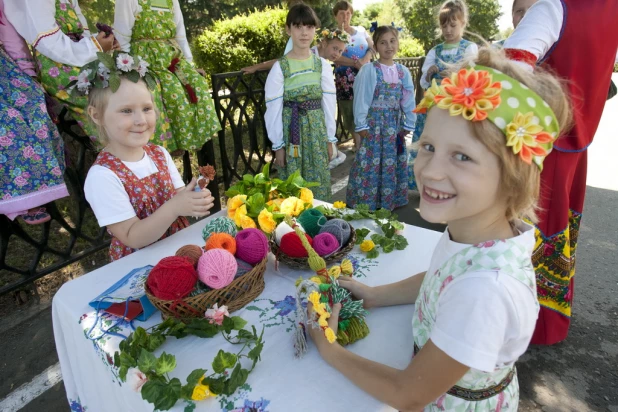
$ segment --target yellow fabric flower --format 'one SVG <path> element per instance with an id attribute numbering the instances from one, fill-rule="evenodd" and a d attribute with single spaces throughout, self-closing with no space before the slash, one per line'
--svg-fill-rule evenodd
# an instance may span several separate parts
<path id="1" fill-rule="evenodd" d="M 298 216 L 304 209 L 304 202 L 296 197 L 292 196 L 284 200 L 281 204 L 280 209 L 281 213 L 288 215 L 294 216 Z"/>
<path id="2" fill-rule="evenodd" d="M 277 212 L 281 210 L 281 206 L 282 204 L 285 199 L 279 198 L 272 200 L 272 204 L 274 205 L 273 211 Z"/>
<path id="3" fill-rule="evenodd" d="M 58 99 L 65 100 L 69 98 L 69 94 L 64 90 L 59 90 L 55 95 Z"/>
<path id="4" fill-rule="evenodd" d="M 330 32 L 329 31 L 328 29 L 324 29 L 322 32 L 322 36 L 328 36 Z"/>
<path id="5" fill-rule="evenodd" d="M 257 228 L 255 221 L 250 217 L 246 215 L 242 215 L 240 219 L 241 221 L 241 225 L 242 229 L 255 228 Z"/>
<path id="6" fill-rule="evenodd" d="M 228 217 L 234 220 L 236 211 L 239 207 L 243 205 L 246 200 L 247 196 L 245 195 L 237 195 L 227 200 L 227 209 Z"/>
<path id="7" fill-rule="evenodd" d="M 198 382 L 193 391 L 191 398 L 192 400 L 199 401 L 203 400 L 209 397 L 214 397 L 217 395 L 210 391 L 210 390 L 208 385 L 204 385 L 200 382 Z"/>
<path id="8" fill-rule="evenodd" d="M 313 205 L 314 196 L 311 190 L 307 188 L 301 188 L 300 191 L 300 199 L 306 204 Z"/>
<path id="9" fill-rule="evenodd" d="M 272 233 L 275 229 L 277 224 L 276 223 L 271 212 L 270 213 L 267 209 L 263 209 L 258 216 L 258 222 L 261 230 L 268 234 Z"/>
<path id="10" fill-rule="evenodd" d="M 427 113 L 427 110 L 434 105 L 434 100 L 435 96 L 439 94 L 441 90 L 437 83 L 435 79 L 433 79 L 430 87 L 425 91 L 424 96 L 420 103 L 416 107 L 412 112 L 419 113 Z"/>
<path id="11" fill-rule="evenodd" d="M 331 343 L 331 344 L 335 342 L 337 338 L 334 332 L 331 328 L 326 328 L 325 331 L 325 335 L 329 343 Z"/>
<path id="12" fill-rule="evenodd" d="M 360 247 L 361 251 L 366 252 L 368 252 L 374 249 L 375 245 L 373 241 L 371 240 L 365 240 L 361 243 Z"/>
<path id="13" fill-rule="evenodd" d="M 337 201 L 333 203 L 333 207 L 337 209 L 342 209 L 346 207 L 346 203 L 345 203 L 341 201 Z"/>
<path id="14" fill-rule="evenodd" d="M 344 275 L 350 275 L 352 274 L 354 269 L 353 266 L 352 262 L 348 259 L 344 259 L 341 263 L 341 270 Z"/>
<path id="15" fill-rule="evenodd" d="M 241 227 L 242 223 L 242 217 L 247 215 L 247 208 L 245 204 L 243 204 L 243 205 L 237 208 L 234 215 L 233 214 L 233 218 L 237 227 Z"/>
<path id="16" fill-rule="evenodd" d="M 518 112 L 515 116 L 511 123 L 508 124 L 505 130 L 507 138 L 507 146 L 512 148 L 513 154 L 518 154 L 523 161 L 531 165 L 532 156 L 547 156 L 547 151 L 539 144 L 545 144 L 553 142 L 554 138 L 549 134 L 543 131 L 543 127 L 533 122 L 534 114 L 532 111 L 525 114 Z"/>
<path id="17" fill-rule="evenodd" d="M 342 270 L 340 266 L 332 266 L 328 271 L 329 276 L 331 276 L 335 278 L 335 279 L 339 277 L 342 272 Z"/>

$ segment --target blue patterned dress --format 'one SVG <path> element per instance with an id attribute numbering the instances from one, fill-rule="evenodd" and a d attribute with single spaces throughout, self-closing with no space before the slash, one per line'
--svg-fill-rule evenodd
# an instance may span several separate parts
<path id="1" fill-rule="evenodd" d="M 434 49 L 436 58 L 435 63 L 439 70 L 439 72 L 433 75 L 432 79 L 436 79 L 439 83 L 443 78 L 441 74 L 443 71 L 447 69 L 447 64 L 453 64 L 463 59 L 467 48 L 473 43 L 462 38 L 454 54 L 442 54 L 445 49 L 445 45 L 444 43 L 437 45 Z M 409 190 L 418 190 L 414 174 L 413 165 L 418 153 L 417 147 L 410 151 L 408 162 L 409 170 Z M 418 142 L 423 131 L 427 114 L 418 114 L 417 117 L 412 142 L 414 144 Z M 452 50 L 452 48 L 448 48 L 447 50 Z"/>
<path id="2" fill-rule="evenodd" d="M 355 92 L 354 113 L 357 131 L 368 130 L 370 136 L 361 139 L 361 145 L 351 169 L 347 188 L 346 201 L 351 208 L 359 204 L 367 204 L 372 211 L 381 208 L 392 210 L 408 204 L 407 189 L 408 175 L 407 156 L 403 134 L 398 133 L 403 129 L 411 132 L 416 115 L 411 111 L 415 108 L 414 89 L 410 73 L 406 67 L 395 63 L 398 81 L 392 83 L 385 81 L 383 69 L 378 62 L 364 66 L 359 73 L 354 88 Z"/>

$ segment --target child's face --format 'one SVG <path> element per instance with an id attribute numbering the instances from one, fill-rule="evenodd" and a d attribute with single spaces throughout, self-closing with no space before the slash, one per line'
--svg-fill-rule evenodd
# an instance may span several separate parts
<path id="1" fill-rule="evenodd" d="M 310 47 L 315 35 L 316 28 L 315 26 L 297 25 L 293 25 L 290 27 L 286 27 L 287 34 L 291 37 L 293 42 L 294 48 L 299 49 L 305 49 Z"/>
<path id="2" fill-rule="evenodd" d="M 320 43 L 319 47 L 320 51 L 320 56 L 324 58 L 334 62 L 340 58 L 345 49 L 346 45 L 343 41 L 336 39 L 330 40 L 324 40 Z"/>
<path id="3" fill-rule="evenodd" d="M 452 43 L 460 41 L 463 35 L 464 28 L 464 22 L 459 19 L 452 19 L 443 25 L 441 27 L 442 34 L 444 39 L 447 43 Z"/>
<path id="4" fill-rule="evenodd" d="M 375 46 L 378 53 L 381 59 L 390 59 L 394 58 L 398 51 L 399 44 L 397 37 L 390 31 L 380 36 Z"/>
<path id="5" fill-rule="evenodd" d="M 414 170 L 421 195 L 420 206 L 420 214 L 426 220 L 433 223 L 444 223 L 473 231 L 485 227 L 497 219 L 506 217 L 506 206 L 500 195 L 499 185 L 501 172 L 499 158 L 474 136 L 469 122 L 460 116 L 450 116 L 447 110 L 433 108 L 429 112 L 424 130 L 421 136 L 418 156 L 415 162 Z"/>

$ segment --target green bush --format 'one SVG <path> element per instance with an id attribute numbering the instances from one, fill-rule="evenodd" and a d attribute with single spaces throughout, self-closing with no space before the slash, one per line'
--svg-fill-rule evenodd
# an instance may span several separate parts
<path id="1" fill-rule="evenodd" d="M 288 11 L 281 8 L 269 8 L 265 10 L 236 16 L 230 19 L 217 21 L 211 28 L 203 31 L 193 42 L 193 52 L 196 65 L 202 68 L 208 73 L 221 73 L 239 70 L 243 67 L 282 56 L 288 37 L 285 31 L 285 19 Z"/>
<path id="2" fill-rule="evenodd" d="M 406 57 L 420 57 L 425 56 L 423 47 L 420 42 L 416 39 L 411 37 L 403 37 L 399 39 L 399 51 L 397 57 L 401 58 Z"/>

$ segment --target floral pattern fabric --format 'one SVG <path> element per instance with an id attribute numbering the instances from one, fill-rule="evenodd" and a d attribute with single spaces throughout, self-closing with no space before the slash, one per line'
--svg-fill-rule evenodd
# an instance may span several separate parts
<path id="1" fill-rule="evenodd" d="M 149 69 L 160 82 L 161 88 L 156 94 L 161 96 L 170 125 L 171 134 L 156 135 L 151 141 L 166 148 L 170 152 L 180 149 L 189 150 L 198 150 L 218 132 L 221 128 L 207 82 L 190 62 L 185 59 L 175 39 L 176 33 L 176 25 L 173 18 L 173 5 L 171 0 L 167 0 L 169 12 L 151 10 L 151 0 L 140 0 L 141 12 L 137 15 L 131 38 L 131 53 L 139 56 L 149 63 Z"/>
<path id="2" fill-rule="evenodd" d="M 337 100 L 353 100 L 353 89 L 354 81 L 359 70 L 353 67 L 347 66 L 338 66 L 335 70 L 335 80 L 337 95 Z M 366 31 L 361 27 L 354 27 L 356 33 L 350 36 L 350 41 L 346 47 L 342 55 L 344 57 L 355 59 L 363 59 L 368 51 L 369 47 L 366 37 Z"/>
<path id="3" fill-rule="evenodd" d="M 105 167 L 115 173 L 121 181 L 135 211 L 136 215 L 139 219 L 145 219 L 153 213 L 167 201 L 171 199 L 176 193 L 168 168 L 167 161 L 162 150 L 153 144 L 149 144 L 143 147 L 146 153 L 154 162 L 159 171 L 142 179 L 137 178 L 120 159 L 106 151 L 100 152 L 94 164 Z M 113 236 L 110 247 L 110 256 L 112 260 L 116 260 L 132 253 L 136 250 L 121 243 L 117 238 Z M 188 220 L 184 217 L 178 217 L 176 221 L 172 224 L 159 240 L 177 232 L 189 226 Z"/>
<path id="4" fill-rule="evenodd" d="M 361 146 L 357 153 L 350 172 L 346 196 L 346 201 L 350 208 L 360 204 L 367 204 L 372 211 L 381 208 L 392 209 L 408 204 L 407 187 L 408 177 L 407 154 L 404 144 L 402 152 L 398 153 L 397 143 L 398 135 L 402 127 L 400 104 L 404 93 L 402 81 L 404 74 L 401 64 L 396 64 L 399 82 L 395 83 L 386 83 L 379 63 L 373 63 L 377 76 L 377 83 L 374 93 L 374 100 L 368 112 L 367 121 L 369 128 L 369 136 L 361 140 Z"/>

